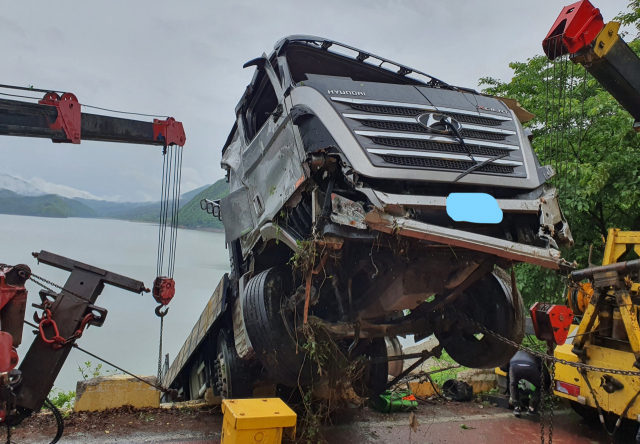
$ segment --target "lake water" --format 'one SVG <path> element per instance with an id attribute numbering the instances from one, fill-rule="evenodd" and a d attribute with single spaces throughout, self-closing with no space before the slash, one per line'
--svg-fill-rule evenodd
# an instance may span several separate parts
<path id="1" fill-rule="evenodd" d="M 158 234 L 157 225 L 114 220 L 70 218 L 64 219 L 0 215 L 0 263 L 16 264 L 23 263 L 29 265 L 34 273 L 61 285 L 65 283 L 69 273 L 46 265 L 38 265 L 30 253 L 45 250 L 142 281 L 150 288 L 155 277 Z M 157 305 L 150 294 L 139 295 L 107 285 L 95 304 L 108 310 L 108 315 L 103 327 L 90 327 L 78 342 L 81 347 L 136 374 L 155 375 L 157 371 L 159 328 L 160 321 L 153 311 Z M 177 354 L 223 274 L 229 271 L 229 260 L 222 233 L 179 229 L 175 269 L 176 293 L 164 322 L 163 353 L 169 353 L 171 362 Z M 73 348 L 54 386 L 64 390 L 75 390 L 76 381 L 82 378 L 77 367 L 87 361 L 97 364 L 96 360 Z M 38 292 L 41 288 L 29 280 L 27 284 L 29 299 L 26 319 L 32 322 L 35 309 L 30 304 L 39 301 Z M 34 337 L 31 327 L 25 326 L 22 345 L 17 349 L 21 358 L 25 355 Z"/>

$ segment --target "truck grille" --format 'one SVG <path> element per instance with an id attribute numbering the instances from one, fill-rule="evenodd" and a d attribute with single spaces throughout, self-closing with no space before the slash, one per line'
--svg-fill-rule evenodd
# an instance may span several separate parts
<path id="1" fill-rule="evenodd" d="M 424 133 L 429 133 L 429 130 L 416 123 L 395 122 L 391 121 L 371 120 L 360 120 L 361 123 L 366 126 L 393 131 L 404 131 Z M 463 129 L 460 134 L 465 137 L 475 138 L 489 140 L 505 140 L 507 136 L 503 134 L 487 133 L 478 131 Z"/>
<path id="2" fill-rule="evenodd" d="M 454 152 L 467 153 L 467 149 L 460 144 L 447 143 L 418 140 L 400 139 L 381 137 L 372 137 L 371 139 L 374 143 L 393 147 L 448 152 Z M 492 157 L 502 155 L 508 153 L 509 150 L 481 146 L 467 145 L 467 147 L 472 154 L 488 155 Z"/>
<path id="3" fill-rule="evenodd" d="M 351 108 L 356 110 L 373 113 L 398 115 L 409 116 L 417 116 L 424 113 L 424 109 L 387 106 L 375 105 L 367 105 L 352 103 L 350 103 Z M 452 117 L 460 122 L 492 126 L 500 126 L 501 122 L 500 120 L 477 116 L 445 112 L 439 112 L 442 114 Z"/>
<path id="4" fill-rule="evenodd" d="M 427 103 L 421 104 L 359 98 L 331 97 L 331 101 L 339 103 L 338 109 L 374 165 L 387 168 L 400 167 L 410 169 L 443 170 L 453 173 L 464 171 L 475 165 L 469 154 L 473 155 L 478 163 L 496 157 L 496 159 L 471 173 L 475 174 L 516 175 L 521 178 L 527 172 L 517 127 L 511 114 L 504 112 L 499 115 L 495 111 L 479 107 L 475 110 L 465 108 L 438 106 Z M 430 129 L 418 122 L 418 116 L 432 113 L 444 114 L 460 122 L 460 135 L 464 140 L 464 145 L 454 134 L 444 134 Z"/>
<path id="5" fill-rule="evenodd" d="M 406 166 L 427 168 L 446 169 L 464 171 L 474 165 L 471 161 L 453 161 L 442 159 L 425 158 L 396 156 L 381 156 L 385 162 L 397 165 Z M 514 172 L 514 167 L 510 166 L 497 165 L 493 164 L 488 164 L 475 171 L 482 172 L 504 174 L 510 174 Z"/>

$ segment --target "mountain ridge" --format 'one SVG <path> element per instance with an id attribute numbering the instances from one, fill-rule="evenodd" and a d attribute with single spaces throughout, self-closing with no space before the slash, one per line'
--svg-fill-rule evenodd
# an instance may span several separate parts
<path id="1" fill-rule="evenodd" d="M 141 222 L 158 223 L 160 210 L 160 202 L 114 202 L 76 197 L 68 198 L 54 194 L 47 194 L 40 196 L 23 196 L 11 190 L 0 188 L 0 214 L 11 214 L 18 215 L 62 218 L 67 217 L 104 218 Z M 179 226 L 183 228 L 214 231 L 223 229 L 221 221 L 208 214 L 200 208 L 200 201 L 205 198 L 212 200 L 220 199 L 228 195 L 228 185 L 225 179 L 221 179 L 210 185 L 203 186 L 182 194 L 179 215 Z"/>

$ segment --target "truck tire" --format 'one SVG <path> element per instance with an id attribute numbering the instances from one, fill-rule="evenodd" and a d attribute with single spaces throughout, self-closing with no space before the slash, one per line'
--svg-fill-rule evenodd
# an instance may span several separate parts
<path id="1" fill-rule="evenodd" d="M 253 381 L 250 363 L 244 361 L 240 359 L 236 351 L 232 333 L 227 328 L 222 328 L 218 334 L 216 352 L 216 360 L 214 365 L 216 382 L 216 388 L 219 395 L 224 399 L 234 399 L 251 398 L 253 394 Z"/>
<path id="2" fill-rule="evenodd" d="M 357 395 L 364 398 L 377 396 L 385 391 L 388 382 L 389 372 L 389 362 L 374 363 L 366 362 L 369 360 L 365 360 L 362 374 L 362 378 L 353 382 L 353 388 Z M 365 358 L 387 358 L 388 354 L 387 349 L 387 345 L 384 338 L 373 338 L 368 345 L 358 352 L 359 356 L 365 356 Z"/>
<path id="3" fill-rule="evenodd" d="M 246 285 L 244 295 L 243 314 L 247 332 L 253 348 L 259 361 L 269 373 L 278 383 L 291 387 L 309 385 L 313 378 L 313 369 L 309 359 L 305 359 L 305 353 L 297 344 L 295 334 L 295 323 L 293 318 L 289 319 L 281 308 L 284 296 L 291 291 L 292 283 L 291 270 L 284 267 L 275 267 L 257 274 Z"/>
<path id="4" fill-rule="evenodd" d="M 492 331 L 506 338 L 519 344 L 523 339 L 525 332 L 525 312 L 523 300 L 519 292 L 515 295 L 512 294 L 510 279 L 504 271 L 496 270 L 474 283 L 452 303 L 453 307 Z M 436 336 L 452 359 L 463 366 L 473 368 L 493 368 L 501 366 L 509 362 L 517 350 L 491 335 L 484 334 L 479 330 L 475 332 L 454 330 L 443 332 L 436 332 Z"/>

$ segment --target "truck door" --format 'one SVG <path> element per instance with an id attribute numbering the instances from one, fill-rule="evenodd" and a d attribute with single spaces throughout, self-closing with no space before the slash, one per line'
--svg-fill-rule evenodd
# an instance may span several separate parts
<path id="1" fill-rule="evenodd" d="M 257 66 L 259 71 L 251 87 L 253 92 L 239 118 L 246 143 L 246 147 L 242 154 L 243 181 L 248 190 L 248 195 L 258 228 L 274 217 L 295 189 L 295 183 L 304 174 L 295 141 L 291 122 L 285 109 L 283 91 L 278 74 L 272 65 L 278 63 L 276 58 L 269 62 L 263 54 L 265 62 Z"/>

